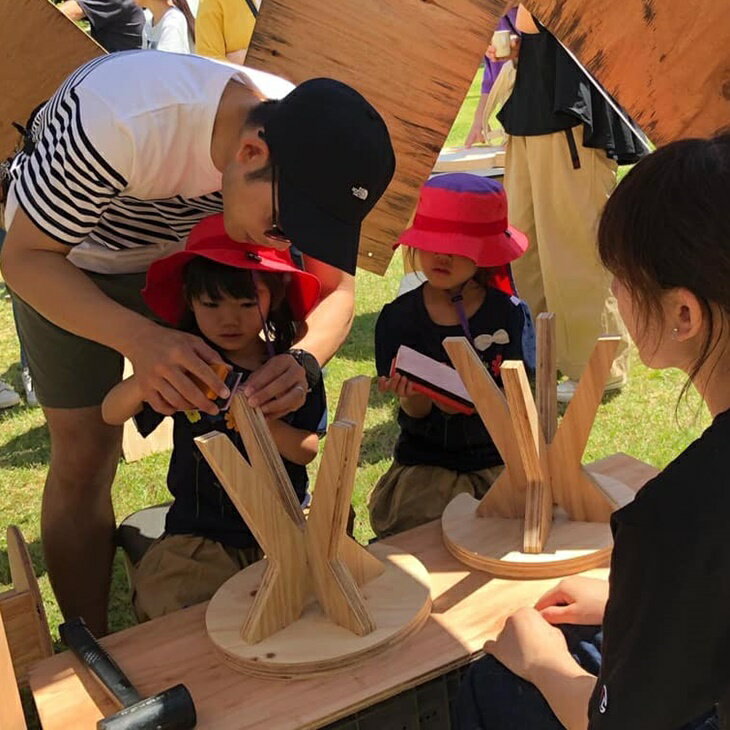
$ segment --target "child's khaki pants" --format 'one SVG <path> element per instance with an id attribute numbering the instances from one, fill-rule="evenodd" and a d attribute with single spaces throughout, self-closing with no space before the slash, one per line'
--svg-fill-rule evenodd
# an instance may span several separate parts
<path id="1" fill-rule="evenodd" d="M 626 382 L 629 336 L 618 312 L 616 300 L 610 290 L 611 276 L 602 266 L 597 253 L 597 223 L 606 201 L 616 184 L 616 163 L 608 158 L 603 150 L 582 147 L 582 127 L 572 129 L 580 162 L 580 169 L 574 169 L 566 135 L 562 131 L 547 135 L 508 138 L 504 183 L 508 199 L 510 223 L 529 237 L 529 247 L 525 254 L 512 263 L 518 294 L 529 306 L 534 317 L 545 310 L 556 313 L 557 363 L 559 370 L 573 380 L 579 379 L 597 339 L 602 334 L 618 334 L 622 339 L 611 373 L 610 382 Z"/>
<path id="2" fill-rule="evenodd" d="M 213 540 L 191 535 L 165 535 L 153 543 L 131 572 L 134 611 L 140 623 L 210 599 L 221 585 L 239 571 L 262 558 L 263 554 L 259 547 L 240 549 L 225 546 Z"/>
<path id="3" fill-rule="evenodd" d="M 450 501 L 459 494 L 466 493 L 480 500 L 505 467 L 500 466 L 462 473 L 435 466 L 422 465 L 404 466 L 395 461 L 376 485 L 369 499 L 369 512 L 372 529 L 379 538 L 398 533 L 439 518 Z"/>

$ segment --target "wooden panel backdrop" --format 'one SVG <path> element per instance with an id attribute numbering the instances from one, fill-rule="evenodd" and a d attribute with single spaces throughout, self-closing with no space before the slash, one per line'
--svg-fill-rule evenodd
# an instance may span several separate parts
<path id="1" fill-rule="evenodd" d="M 66 76 L 83 63 L 106 52 L 96 42 L 46 0 L 0 0 L 0 108 L 0 160 L 4 160 L 14 149 L 20 138 L 11 122 L 25 123 L 30 113 L 37 105 L 51 96 Z"/>
<path id="2" fill-rule="evenodd" d="M 391 133 L 397 157 L 396 177 L 381 201 L 365 222 L 360 248 L 359 266 L 383 274 L 392 256 L 392 245 L 404 228 L 417 201 L 419 188 L 428 177 L 478 67 L 493 30 L 507 3 L 502 0 L 324 0 L 264 0 L 247 58 L 248 65 L 279 74 L 297 83 L 312 77 L 329 76 L 347 82 L 363 94 L 384 117 Z"/>
<path id="3" fill-rule="evenodd" d="M 727 17 L 727 3 L 710 0 L 625 0 L 526 0 L 525 4 L 581 61 L 586 67 L 629 112 L 638 122 L 652 141 L 658 145 L 689 136 L 710 136 L 730 126 L 730 23 Z"/>

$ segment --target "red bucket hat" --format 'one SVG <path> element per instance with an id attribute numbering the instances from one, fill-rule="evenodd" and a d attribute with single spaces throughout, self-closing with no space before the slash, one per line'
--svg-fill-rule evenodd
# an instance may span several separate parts
<path id="1" fill-rule="evenodd" d="M 504 265 L 520 257 L 528 247 L 527 237 L 516 229 L 508 225 L 507 197 L 502 186 L 497 180 L 466 173 L 452 173 L 432 177 L 421 189 L 418 205 L 412 226 L 405 231 L 395 245 L 403 244 L 420 250 L 463 256 L 472 260 L 480 267 L 492 267 Z"/>
<path id="2" fill-rule="evenodd" d="M 183 274 L 185 265 L 195 257 L 200 256 L 235 268 L 276 273 L 289 275 L 290 280 L 285 292 L 295 320 L 302 321 L 318 301 L 320 293 L 320 283 L 316 276 L 305 272 L 295 267 L 288 250 L 280 250 L 247 242 L 235 242 L 225 234 L 223 215 L 219 214 L 204 219 L 194 227 L 189 236 L 185 249 L 154 262 L 148 270 L 145 287 L 142 293 L 144 300 L 153 312 L 170 324 L 177 325 L 186 311 Z"/>

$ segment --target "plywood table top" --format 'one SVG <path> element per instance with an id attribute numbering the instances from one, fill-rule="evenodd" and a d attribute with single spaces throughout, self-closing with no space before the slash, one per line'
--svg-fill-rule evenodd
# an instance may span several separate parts
<path id="1" fill-rule="evenodd" d="M 187 686 L 195 701 L 201 729 L 229 730 L 314 728 L 322 726 L 464 664 L 478 655 L 485 640 L 496 635 L 507 616 L 519 608 L 531 604 L 557 580 L 515 581 L 496 579 L 485 573 L 473 571 L 457 561 L 443 547 L 439 524 L 438 520 L 388 540 L 418 556 L 430 572 L 432 584 L 433 612 L 423 629 L 394 648 L 345 671 L 309 680 L 266 680 L 247 676 L 226 667 L 206 635 L 204 619 L 207 604 L 198 605 L 106 637 L 102 643 L 145 697 L 181 682 Z M 31 673 L 30 683 L 44 729 L 57 730 L 94 728 L 100 718 L 117 710 L 68 651 L 37 664 Z M 637 490 L 657 470 L 625 455 L 615 455 L 598 463 L 602 472 L 621 479 Z M 591 573 L 606 576 L 607 570 L 601 569 Z"/>

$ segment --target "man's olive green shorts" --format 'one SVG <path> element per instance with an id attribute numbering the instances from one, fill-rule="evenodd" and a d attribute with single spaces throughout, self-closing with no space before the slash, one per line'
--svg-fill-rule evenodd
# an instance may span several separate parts
<path id="1" fill-rule="evenodd" d="M 108 391 L 121 380 L 123 365 L 122 356 L 114 350 L 64 330 L 48 320 L 13 293 L 16 319 L 21 340 L 27 356 L 37 398 L 42 406 L 50 408 L 80 408 L 100 405 Z M 145 273 L 125 274 L 98 274 L 84 271 L 87 276 L 109 297 L 123 306 L 153 319 L 141 296 L 145 281 Z"/>

